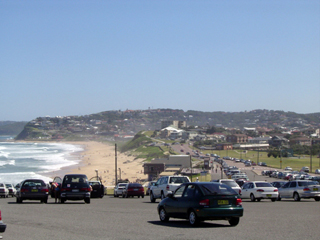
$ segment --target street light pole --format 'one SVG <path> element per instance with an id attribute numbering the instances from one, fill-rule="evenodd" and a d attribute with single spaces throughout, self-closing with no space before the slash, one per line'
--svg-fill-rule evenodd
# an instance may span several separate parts
<path id="1" fill-rule="evenodd" d="M 118 182 L 117 175 L 117 144 L 115 144 L 115 184 L 116 186 Z"/>

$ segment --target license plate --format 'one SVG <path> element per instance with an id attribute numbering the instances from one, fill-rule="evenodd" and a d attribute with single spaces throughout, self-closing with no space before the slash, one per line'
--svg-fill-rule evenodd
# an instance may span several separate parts
<path id="1" fill-rule="evenodd" d="M 72 192 L 79 192 L 79 189 L 72 189 Z"/>
<path id="2" fill-rule="evenodd" d="M 134 189 L 134 191 L 138 191 L 138 189 Z"/>
<path id="3" fill-rule="evenodd" d="M 218 205 L 228 205 L 229 203 L 229 201 L 227 200 L 218 200 Z"/>
<path id="4" fill-rule="evenodd" d="M 313 188 L 313 191 L 318 191 L 318 188 Z"/>
<path id="5" fill-rule="evenodd" d="M 272 194 L 268 194 L 265 196 L 269 197 L 272 197 Z"/>
<path id="6" fill-rule="evenodd" d="M 31 192 L 38 192 L 38 189 L 32 189 Z"/>

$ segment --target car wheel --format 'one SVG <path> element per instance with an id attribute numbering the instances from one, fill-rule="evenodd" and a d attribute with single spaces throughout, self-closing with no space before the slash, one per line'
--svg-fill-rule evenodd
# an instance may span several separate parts
<path id="1" fill-rule="evenodd" d="M 281 201 L 281 197 L 279 193 L 277 200 L 280 201 Z"/>
<path id="2" fill-rule="evenodd" d="M 129 197 L 127 193 L 126 192 L 125 196 L 127 199 Z"/>
<path id="3" fill-rule="evenodd" d="M 300 197 L 298 193 L 296 192 L 295 192 L 293 197 L 295 201 L 300 201 Z"/>
<path id="4" fill-rule="evenodd" d="M 198 218 L 195 212 L 193 210 L 189 212 L 189 221 L 190 225 L 194 226 L 198 224 L 199 222 Z"/>
<path id="5" fill-rule="evenodd" d="M 250 198 L 253 203 L 255 200 L 255 198 L 253 194 L 252 195 L 251 193 Z"/>
<path id="6" fill-rule="evenodd" d="M 164 208 L 161 208 L 159 212 L 159 217 L 162 222 L 165 222 L 169 221 L 169 217 L 168 217 Z"/>
<path id="7" fill-rule="evenodd" d="M 17 196 L 16 201 L 16 203 L 20 203 L 20 200 Z"/>
<path id="8" fill-rule="evenodd" d="M 137 197 L 140 198 L 140 196 Z"/>
<path id="9" fill-rule="evenodd" d="M 142 195 L 142 198 L 144 198 L 144 195 Z"/>
<path id="10" fill-rule="evenodd" d="M 48 201 L 48 198 L 46 198 L 42 201 L 45 203 L 49 202 Z"/>
<path id="11" fill-rule="evenodd" d="M 86 198 L 84 199 L 85 203 L 90 204 L 90 198 Z"/>
<path id="12" fill-rule="evenodd" d="M 153 203 L 155 203 L 156 198 L 155 200 L 153 193 L 154 192 L 150 192 L 150 201 Z"/>
<path id="13" fill-rule="evenodd" d="M 240 220 L 240 218 L 238 217 L 234 217 L 232 218 L 229 220 L 228 220 L 230 225 L 233 226 L 239 225 L 238 224 Z"/>
<path id="14" fill-rule="evenodd" d="M 65 199 L 63 198 L 62 197 L 60 201 L 62 204 L 65 203 Z"/>
<path id="15" fill-rule="evenodd" d="M 261 198 L 259 198 L 255 199 L 259 202 L 261 201 Z"/>
<path id="16" fill-rule="evenodd" d="M 276 198 L 272 198 L 271 201 L 274 202 L 276 201 Z"/>
<path id="17" fill-rule="evenodd" d="M 315 197 L 315 201 L 320 201 L 320 198 L 319 197 Z"/>

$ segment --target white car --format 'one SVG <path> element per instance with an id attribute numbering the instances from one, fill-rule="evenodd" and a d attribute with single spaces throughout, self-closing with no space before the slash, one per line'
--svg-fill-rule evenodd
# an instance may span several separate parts
<path id="1" fill-rule="evenodd" d="M 316 169 L 315 172 L 315 174 L 320 174 L 320 169 Z"/>
<path id="2" fill-rule="evenodd" d="M 288 166 L 284 169 L 287 171 L 292 171 L 292 168 Z"/>
<path id="3" fill-rule="evenodd" d="M 125 190 L 127 185 L 129 184 L 127 183 L 118 183 L 116 187 L 114 189 L 114 197 L 122 196 L 123 191 Z"/>
<path id="4" fill-rule="evenodd" d="M 8 198 L 9 194 L 9 191 L 4 183 L 0 183 L 0 196 L 6 198 Z"/>
<path id="5" fill-rule="evenodd" d="M 236 180 L 230 179 L 222 179 L 218 180 L 211 180 L 211 182 L 217 182 L 228 185 L 230 187 L 234 190 L 240 195 L 241 195 L 241 189 L 239 185 L 234 181 Z"/>
<path id="6" fill-rule="evenodd" d="M 241 198 L 244 199 L 251 199 L 252 202 L 256 201 L 255 200 L 259 201 L 262 199 L 271 199 L 273 203 L 278 197 L 278 189 L 274 187 L 269 183 L 264 181 L 254 181 L 250 182 L 246 182 L 242 187 Z"/>
<path id="7" fill-rule="evenodd" d="M 13 197 L 16 195 L 16 190 L 12 184 L 5 184 L 9 192 L 9 195 Z"/>
<path id="8" fill-rule="evenodd" d="M 191 182 L 190 181 L 189 177 L 177 175 L 172 175 L 174 176 L 164 176 L 158 179 L 154 186 L 151 186 L 150 191 L 150 200 L 153 204 L 155 202 L 157 198 L 159 198 L 163 199 L 167 196 L 168 192 L 173 192 L 183 183 Z"/>

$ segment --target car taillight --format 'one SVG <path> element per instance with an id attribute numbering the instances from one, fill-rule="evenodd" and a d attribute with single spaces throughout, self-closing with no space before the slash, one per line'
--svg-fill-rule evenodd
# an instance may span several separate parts
<path id="1" fill-rule="evenodd" d="M 304 191 L 310 191 L 310 188 L 307 187 L 302 190 Z"/>
<path id="2" fill-rule="evenodd" d="M 200 206 L 209 206 L 209 201 L 210 203 L 209 199 L 203 199 L 205 200 L 201 200 L 199 203 Z"/>
<path id="3" fill-rule="evenodd" d="M 44 189 L 42 189 L 41 192 L 48 192 L 50 191 L 46 188 Z"/>
<path id="4" fill-rule="evenodd" d="M 1 214 L 1 210 L 0 213 L 0 222 L 2 219 Z"/>
<path id="5" fill-rule="evenodd" d="M 84 187 L 85 188 L 81 188 L 80 191 L 90 192 L 92 190 L 90 188 Z"/>
<path id="6" fill-rule="evenodd" d="M 278 189 L 274 189 L 274 192 L 278 192 Z"/>
<path id="7" fill-rule="evenodd" d="M 264 190 L 262 189 L 258 189 L 257 192 L 264 192 Z"/>
<path id="8" fill-rule="evenodd" d="M 242 199 L 238 198 L 237 197 L 236 204 L 237 206 L 241 206 L 242 204 Z"/>
<path id="9" fill-rule="evenodd" d="M 23 188 L 21 188 L 20 192 L 28 192 L 30 190 Z"/>
<path id="10" fill-rule="evenodd" d="M 167 191 L 171 190 L 170 189 L 169 185 L 167 185 L 166 188 Z"/>

